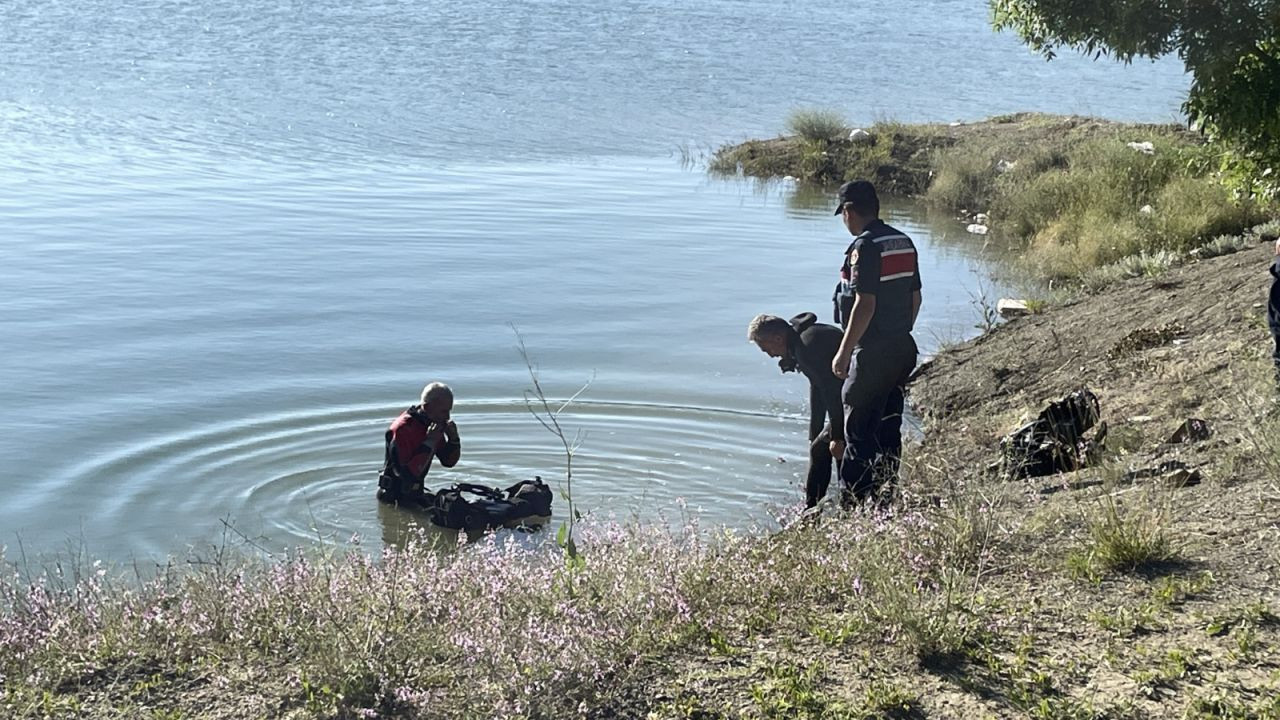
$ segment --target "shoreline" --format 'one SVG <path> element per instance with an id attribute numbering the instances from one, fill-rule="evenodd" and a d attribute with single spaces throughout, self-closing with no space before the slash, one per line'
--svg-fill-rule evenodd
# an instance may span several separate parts
<path id="1" fill-rule="evenodd" d="M 829 514 L 774 534 L 738 533 L 713 537 L 628 523 L 597 528 L 579 539 L 582 564 L 565 563 L 554 550 L 524 555 L 485 542 L 449 558 L 414 548 L 373 558 L 336 551 L 267 562 L 233 555 L 170 571 L 137 586 L 74 567 L 35 590 L 14 577 L 1 586 L 0 642 L 3 706 L 7 717 L 326 718 L 470 717 L 735 718 L 1147 718 L 1276 718 L 1280 708 L 1280 525 L 1280 416 L 1269 374 L 1262 301 L 1269 253 L 1256 247 L 1172 269 L 1160 277 L 1118 281 L 1109 289 L 1005 323 L 976 339 L 945 349 L 920 374 L 910 398 L 923 409 L 930 434 L 904 458 L 903 501 L 892 516 Z M 995 481 L 985 471 L 1005 432 L 1082 382 L 1098 393 L 1111 430 L 1106 461 L 1078 472 L 1024 481 Z M 1171 446 L 1165 437 L 1185 416 L 1205 419 L 1214 431 L 1205 442 Z M 1197 472 L 1197 482 L 1173 483 L 1163 473 L 1127 480 L 1129 472 L 1173 461 Z M 1130 342 L 1166 325 L 1179 330 L 1146 343 Z"/>
<path id="2" fill-rule="evenodd" d="M 1122 276 L 940 351 L 918 373 L 909 398 L 926 422 L 926 438 L 906 449 L 900 502 L 891 513 L 824 513 L 774 532 L 701 533 L 694 518 L 678 529 L 627 521 L 582 529 L 572 562 L 552 542 L 529 552 L 486 541 L 450 556 L 415 545 L 374 558 L 356 548 L 319 548 L 278 559 L 220 551 L 148 577 L 118 575 L 84 557 L 46 572 L 16 562 L 0 583 L 0 713 L 13 718 L 603 718 L 631 720 L 950 718 L 1280 718 L 1280 409 L 1270 366 L 1264 304 L 1270 249 L 1261 231 L 1135 277 Z M 1081 470 L 1028 480 L 1002 480 L 988 471 L 1004 437 L 1045 405 L 1082 385 L 1097 393 L 1109 432 L 1100 460 Z M 1171 442 L 1175 429 L 1190 417 L 1206 421 L 1212 433 L 1196 443 Z"/>

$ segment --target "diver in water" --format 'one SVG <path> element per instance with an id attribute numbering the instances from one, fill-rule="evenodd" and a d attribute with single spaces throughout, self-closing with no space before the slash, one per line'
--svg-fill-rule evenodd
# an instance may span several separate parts
<path id="1" fill-rule="evenodd" d="M 457 428 L 450 416 L 454 401 L 452 390 L 444 383 L 432 382 L 424 387 L 419 404 L 409 407 L 394 420 L 385 434 L 385 460 L 379 479 L 378 500 L 389 503 L 409 503 L 420 504 L 425 501 L 424 482 L 433 460 L 438 459 L 445 468 L 454 468 L 460 457 L 460 441 Z"/>
<path id="2" fill-rule="evenodd" d="M 789 322 L 779 317 L 762 314 L 752 320 L 748 329 L 748 338 L 770 357 L 779 358 L 779 366 L 784 373 L 799 370 L 810 382 L 809 465 L 806 481 L 806 507 L 813 507 L 825 496 L 831 479 L 833 459 L 838 461 L 844 452 L 845 440 L 841 391 L 843 382 L 832 372 L 832 364 L 843 337 L 843 331 L 835 326 L 817 323 L 814 313 L 801 313 Z"/>

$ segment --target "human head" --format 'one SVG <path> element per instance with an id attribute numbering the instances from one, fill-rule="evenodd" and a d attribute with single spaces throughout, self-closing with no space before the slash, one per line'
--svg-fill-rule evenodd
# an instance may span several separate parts
<path id="1" fill-rule="evenodd" d="M 873 184 L 865 180 L 856 180 L 843 184 L 838 191 L 838 205 L 834 214 L 842 216 L 843 222 L 851 234 L 858 235 L 873 220 L 878 218 L 880 207 L 878 197 Z"/>
<path id="2" fill-rule="evenodd" d="M 445 422 L 449 420 L 454 400 L 453 393 L 450 387 L 441 382 L 432 382 L 425 386 L 421 394 L 421 404 L 425 413 L 432 422 Z"/>
<path id="3" fill-rule="evenodd" d="M 766 314 L 759 314 L 750 322 L 748 330 L 748 340 L 753 342 L 763 351 L 771 357 L 778 358 L 786 355 L 788 344 L 788 334 L 791 329 L 790 323 L 779 317 Z"/>

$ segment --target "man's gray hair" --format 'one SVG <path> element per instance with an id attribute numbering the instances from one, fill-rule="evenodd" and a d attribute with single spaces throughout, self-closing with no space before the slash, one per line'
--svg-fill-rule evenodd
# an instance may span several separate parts
<path id="1" fill-rule="evenodd" d="M 761 314 L 753 318 L 748 327 L 748 340 L 756 343 L 761 337 L 775 336 L 785 332 L 791 325 L 785 320 L 776 316 L 765 314 Z"/>
<path id="2" fill-rule="evenodd" d="M 440 382 L 432 382 L 425 386 L 421 394 L 421 404 L 426 405 L 430 403 L 434 400 L 441 400 L 446 398 L 453 399 L 453 392 L 449 386 Z"/>

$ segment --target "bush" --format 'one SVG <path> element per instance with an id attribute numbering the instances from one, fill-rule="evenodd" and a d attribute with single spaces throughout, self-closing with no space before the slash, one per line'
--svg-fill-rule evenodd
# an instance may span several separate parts
<path id="1" fill-rule="evenodd" d="M 1179 254 L 1169 251 L 1158 251 L 1150 254 L 1144 252 L 1126 257 L 1115 263 L 1087 270 L 1079 279 L 1082 285 L 1088 290 L 1098 290 L 1111 285 L 1119 281 L 1142 277 L 1155 277 L 1182 263 L 1184 258 Z"/>
<path id="2" fill-rule="evenodd" d="M 1242 235 L 1222 235 L 1194 250 L 1193 252 L 1197 258 L 1204 259 L 1226 255 L 1245 250 L 1254 244 L 1250 238 Z"/>
<path id="3" fill-rule="evenodd" d="M 941 152 L 936 162 L 935 177 L 926 194 L 930 202 L 949 208 L 974 212 L 986 210 L 992 197 L 998 176 L 996 162 L 989 157 L 989 153 L 971 150 L 956 150 L 949 152 Z"/>
<path id="4" fill-rule="evenodd" d="M 1176 557 L 1167 532 L 1167 519 L 1158 502 L 1151 504 L 1139 503 L 1140 507 L 1124 507 L 1117 502 L 1113 495 L 1108 492 L 1102 495 L 1096 509 L 1086 517 L 1088 536 L 1083 554 L 1069 559 L 1069 564 L 1096 566 L 1103 570 L 1127 572 L 1171 561 Z"/>
<path id="5" fill-rule="evenodd" d="M 1064 167 L 1044 163 L 1023 173 L 1016 168 L 994 184 L 991 216 L 995 230 L 1013 239 L 1027 242 L 1027 262 L 1047 278 L 1078 278 L 1129 257 L 1139 258 L 1138 264 L 1095 275 L 1088 281 L 1094 284 L 1108 275 L 1123 277 L 1154 274 L 1168 267 L 1171 258 L 1206 244 L 1225 233 L 1239 233 L 1261 219 L 1261 210 L 1251 202 L 1234 202 L 1228 191 L 1213 178 L 1190 175 L 1188 156 L 1196 151 L 1156 141 L 1153 156 L 1131 149 L 1121 137 L 1110 137 L 1081 141 L 1066 153 Z"/>
<path id="6" fill-rule="evenodd" d="M 1186 251 L 1204 244 L 1212 238 L 1225 234 L 1238 234 L 1264 218 L 1259 208 L 1252 203 L 1238 203 L 1233 201 L 1227 189 L 1212 179 L 1184 177 L 1174 179 L 1163 188 L 1154 202 L 1155 211 L 1151 217 L 1151 248 L 1165 248 Z"/>
<path id="7" fill-rule="evenodd" d="M 849 132 L 849 128 L 840 113 L 831 110 L 810 108 L 801 108 L 792 111 L 787 120 L 787 127 L 789 131 L 805 140 L 811 141 L 826 142 L 845 138 Z"/>

